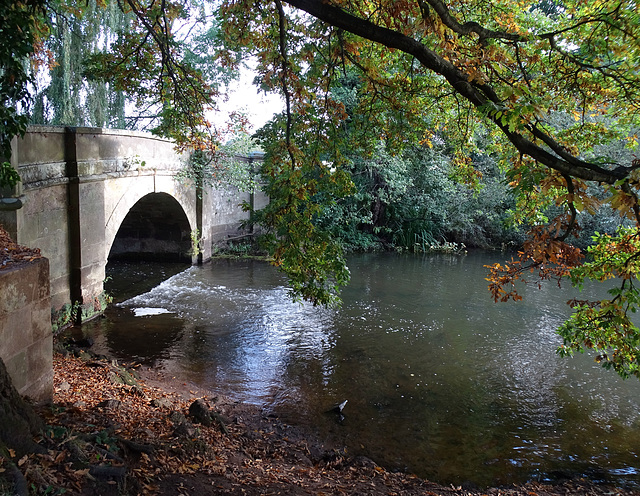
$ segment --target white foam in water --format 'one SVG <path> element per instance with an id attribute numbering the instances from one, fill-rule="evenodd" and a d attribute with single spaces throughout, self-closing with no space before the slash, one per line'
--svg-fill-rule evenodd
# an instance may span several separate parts
<path id="1" fill-rule="evenodd" d="M 135 317 L 146 316 L 157 315 L 169 313 L 173 313 L 168 310 L 164 308 L 135 308 L 133 309 Z"/>
<path id="2" fill-rule="evenodd" d="M 213 285 L 208 281 L 202 281 L 194 277 L 197 273 L 197 269 L 191 268 L 167 279 L 146 293 L 136 296 L 117 305 L 131 308 L 136 316 L 156 315 L 160 313 L 170 313 L 178 316 L 189 315 L 192 321 L 202 321 L 206 323 L 210 323 L 210 314 L 212 310 L 220 316 L 229 312 L 228 306 L 235 310 L 239 300 L 246 296 L 244 291 L 240 294 L 234 291 L 229 291 L 225 285 Z M 218 302 L 217 306 L 211 302 Z"/>

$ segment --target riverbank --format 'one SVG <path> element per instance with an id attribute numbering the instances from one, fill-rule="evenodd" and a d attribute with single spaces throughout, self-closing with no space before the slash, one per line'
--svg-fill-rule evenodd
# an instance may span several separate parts
<path id="1" fill-rule="evenodd" d="M 477 495 L 484 494 L 520 496 L 574 494 L 580 495 L 637 494 L 633 492 L 598 486 L 579 480 L 553 486 L 532 483 L 517 487 L 481 489 L 441 486 L 407 474 L 390 473 L 366 458 L 352 458 L 342 450 L 327 446 L 296 427 L 267 416 L 257 407 L 235 402 L 231 399 L 210 395 L 150 369 L 140 371 L 140 379 L 134 382 L 125 371 L 112 362 L 80 352 L 80 357 L 58 354 L 54 358 L 54 404 L 40 411 L 48 426 L 40 443 L 48 448 L 47 453 L 29 455 L 15 461 L 34 494 L 118 494 L 209 495 L 237 494 L 254 495 L 282 494 L 287 495 Z"/>

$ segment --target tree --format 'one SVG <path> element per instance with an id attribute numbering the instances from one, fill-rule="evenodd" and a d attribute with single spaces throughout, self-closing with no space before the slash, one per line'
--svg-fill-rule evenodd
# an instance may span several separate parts
<path id="1" fill-rule="evenodd" d="M 3 2 L 0 6 L 0 29 L 3 34 L 4 41 L 0 47 L 0 189 L 6 187 L 13 188 L 19 180 L 18 174 L 12 167 L 9 161 L 11 156 L 11 141 L 15 135 L 23 135 L 26 130 L 32 99 L 27 86 L 33 80 L 28 68 L 28 57 L 34 52 L 35 46 L 38 41 L 36 23 L 38 17 L 44 9 L 44 2 L 40 0 L 27 0 L 19 2 Z"/>
<path id="2" fill-rule="evenodd" d="M 352 195 L 335 201 L 316 222 L 316 226 L 324 226 L 348 249 L 379 249 L 382 244 L 387 247 L 427 250 L 442 249 L 450 250 L 460 243 L 474 247 L 488 247 L 512 242 L 519 229 L 508 222 L 508 209 L 512 206 L 512 197 L 504 180 L 504 174 L 497 166 L 497 156 L 484 151 L 489 145 L 482 134 L 472 137 L 479 150 L 469 155 L 476 173 L 469 185 L 456 180 L 459 170 L 451 165 L 456 160 L 456 150 L 447 143 L 446 134 L 431 130 L 430 138 L 419 143 L 403 144 L 404 150 L 397 151 L 398 146 L 384 137 L 366 137 L 369 124 L 368 115 L 358 113 L 359 102 L 370 97 L 361 90 L 365 86 L 356 73 L 352 73 L 335 81 L 331 90 L 332 98 L 343 105 L 347 116 L 342 127 L 342 154 L 348 159 L 344 166 L 351 176 L 355 189 Z M 394 119 L 393 113 L 387 117 L 383 107 L 376 114 L 381 121 Z M 402 132 L 403 136 L 410 135 L 411 128 Z"/>
<path id="3" fill-rule="evenodd" d="M 208 122 L 206 114 L 215 108 L 215 100 L 219 97 L 218 82 L 212 69 L 214 58 L 210 52 L 215 51 L 215 29 L 212 30 L 213 14 L 206 9 L 206 4 L 186 0 L 182 2 L 152 2 L 148 4 L 137 0 L 123 0 L 116 3 L 129 20 L 126 29 L 122 29 L 106 50 L 93 52 L 86 60 L 83 75 L 89 80 L 109 81 L 114 90 L 123 92 L 133 104 L 134 111 L 127 116 L 128 127 L 150 130 L 158 135 L 175 139 L 179 148 L 215 149 L 218 141 L 216 129 Z M 203 40 L 208 41 L 211 46 L 204 46 Z"/>
<path id="4" fill-rule="evenodd" d="M 288 105 L 281 122 L 280 152 L 273 151 L 281 170 L 288 169 L 288 174 L 325 172 L 315 148 L 320 142 L 326 156 L 335 150 L 332 128 L 344 119 L 344 107 L 330 100 L 331 81 L 350 70 L 358 70 L 368 96 L 357 109 L 371 124 L 368 140 L 376 134 L 395 141 L 398 148 L 416 141 L 428 142 L 434 129 L 444 132 L 459 148 L 454 164 L 459 175 L 472 182 L 477 175 L 469 158 L 470 138 L 480 125 L 489 130 L 519 201 L 520 216 L 542 220 L 541 211 L 552 204 L 562 208 L 561 213 L 546 224 L 536 224 L 517 261 L 491 267 L 490 288 L 496 300 L 519 299 L 515 284 L 531 271 L 541 280 L 572 276 L 574 280 L 620 278 L 611 299 L 575 305 L 577 317 L 572 328 L 580 332 L 564 332 L 565 351 L 597 348 L 602 361 L 624 375 L 639 375 L 638 329 L 627 316 L 636 309 L 636 257 L 640 208 L 637 199 L 639 158 L 622 161 L 596 155 L 596 144 L 626 139 L 629 147 L 637 149 L 636 131 L 640 123 L 640 73 L 636 70 L 640 51 L 640 8 L 636 2 L 617 1 L 544 3 L 522 1 L 420 0 L 287 0 L 286 4 L 256 0 L 226 0 L 222 8 L 228 36 L 253 49 L 261 63 L 263 84 L 279 89 Z M 577 220 L 580 211 L 595 212 L 603 203 L 611 206 L 636 225 L 630 231 L 599 237 L 590 264 L 583 264 L 583 254 L 567 241 L 579 228 Z M 293 203 L 285 198 L 292 185 L 282 183 L 270 223 L 274 225 L 291 214 Z M 284 266 L 300 255 L 291 250 L 276 252 L 276 260 Z M 594 195 L 588 185 L 599 185 L 605 197 Z M 294 137 L 306 134 L 303 147 Z M 606 334 L 607 340 L 593 338 L 599 333 Z M 274 184 L 283 177 L 273 173 Z M 334 153 L 339 168 L 341 157 Z M 307 191 L 301 183 L 295 188 Z"/>
<path id="5" fill-rule="evenodd" d="M 86 64 L 89 58 L 97 54 L 107 52 L 112 43 L 125 33 L 131 20 L 119 7 L 116 0 L 101 2 L 90 0 L 80 7 L 64 4 L 48 11 L 48 35 L 44 37 L 38 51 L 46 54 L 50 63 L 39 68 L 36 80 L 36 86 L 33 97 L 35 101 L 31 118 L 32 123 L 43 124 L 125 128 L 125 95 L 111 86 L 111 81 L 103 81 L 92 78 L 87 81 Z"/>

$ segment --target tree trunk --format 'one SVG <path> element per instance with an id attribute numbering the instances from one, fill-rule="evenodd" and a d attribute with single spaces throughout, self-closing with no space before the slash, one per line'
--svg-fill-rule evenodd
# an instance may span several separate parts
<path id="1" fill-rule="evenodd" d="M 19 458 L 28 453 L 46 451 L 32 439 L 41 430 L 43 423 L 31 405 L 22 398 L 14 387 L 3 361 L 0 358 L 0 454 L 10 458 L 7 452 L 8 448 L 15 452 L 15 456 Z"/>
<path id="2" fill-rule="evenodd" d="M 375 232 L 375 227 L 381 227 L 385 224 L 384 219 L 387 204 L 382 198 L 382 196 L 388 188 L 386 182 L 380 173 L 375 168 L 371 171 L 373 178 L 373 185 L 372 189 L 374 198 L 371 205 L 372 219 L 372 227 L 371 232 Z"/>

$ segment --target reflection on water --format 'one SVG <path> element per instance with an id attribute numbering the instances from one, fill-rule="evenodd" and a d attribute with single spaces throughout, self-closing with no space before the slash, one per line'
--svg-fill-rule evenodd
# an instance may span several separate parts
<path id="1" fill-rule="evenodd" d="M 293 422 L 303 423 L 346 445 L 350 453 L 363 453 L 388 466 L 408 470 L 441 483 L 490 485 L 582 475 L 619 484 L 638 484 L 640 433 L 639 382 L 625 381 L 595 365 L 589 356 L 561 359 L 554 354 L 560 341 L 554 330 L 567 314 L 569 293 L 550 286 L 539 291 L 525 287 L 525 302 L 493 304 L 487 290 L 483 265 L 500 259 L 477 253 L 466 257 L 379 255 L 354 256 L 350 261 L 353 282 L 343 291 L 344 305 L 338 310 L 321 309 L 288 301 L 283 278 L 266 263 L 247 261 L 218 261 L 202 267 L 192 267 L 111 309 L 107 319 L 87 325 L 99 345 L 122 359 L 134 359 L 168 369 L 174 375 L 241 400 L 261 404 Z M 324 413 L 328 407 L 348 398 L 342 423 Z M 155 309 L 145 316 L 133 316 L 142 309 Z"/>

